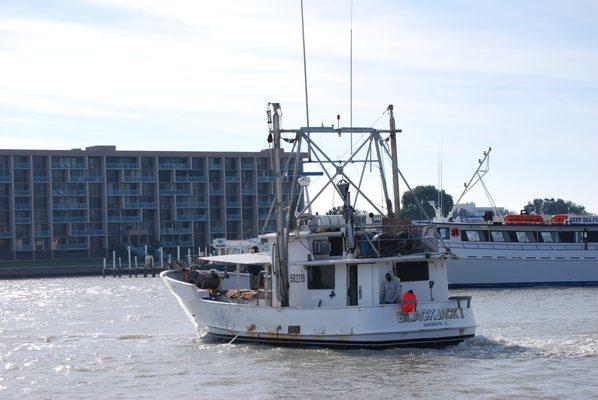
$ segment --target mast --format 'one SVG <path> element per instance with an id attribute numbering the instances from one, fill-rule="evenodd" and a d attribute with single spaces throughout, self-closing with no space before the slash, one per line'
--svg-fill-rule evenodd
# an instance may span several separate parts
<path id="1" fill-rule="evenodd" d="M 393 111 L 393 106 L 392 104 L 388 106 L 389 115 L 390 135 L 391 148 L 392 168 L 393 198 L 394 202 L 394 215 L 398 218 L 400 210 L 399 182 L 398 156 L 397 155 L 396 127 Z"/>
<path id="2" fill-rule="evenodd" d="M 276 220 L 276 253 L 278 264 L 275 268 L 277 275 L 277 297 L 282 306 L 288 306 L 288 285 L 287 242 L 284 230 L 285 226 L 283 219 L 282 204 L 282 182 L 281 159 L 281 141 L 280 118 L 280 105 L 273 102 L 272 107 L 274 111 L 273 118 L 272 132 L 273 136 L 273 160 L 274 178 L 275 200 L 274 204 Z"/>

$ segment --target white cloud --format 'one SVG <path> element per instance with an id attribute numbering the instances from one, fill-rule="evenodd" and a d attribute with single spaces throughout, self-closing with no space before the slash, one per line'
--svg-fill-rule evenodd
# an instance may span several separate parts
<path id="1" fill-rule="evenodd" d="M 109 141 L 121 148 L 218 149 L 263 148 L 265 131 L 265 106 L 269 100 L 282 102 L 286 127 L 304 125 L 302 62 L 298 3 L 274 1 L 244 2 L 98 0 L 90 3 L 129 14 L 128 23 L 103 20 L 96 22 L 23 16 L 0 17 L 0 34 L 3 40 L 0 56 L 0 133 L 3 147 L 80 147 Z M 519 207 L 522 200 L 568 187 L 564 193 L 598 212 L 598 187 L 580 189 L 581 181 L 592 182 L 596 177 L 597 122 L 598 55 L 590 45 L 556 22 L 570 15 L 571 5 L 558 5 L 546 24 L 533 17 L 540 5 L 527 5 L 508 13 L 498 4 L 478 5 L 480 22 L 469 19 L 454 22 L 431 6 L 382 2 L 355 2 L 354 47 L 354 123 L 370 125 L 391 102 L 399 109 L 399 124 L 406 132 L 400 138 L 403 167 L 412 184 L 436 183 L 436 149 L 442 123 L 445 128 L 445 181 L 455 196 L 479 152 L 491 144 L 495 149 L 495 166 L 489 179 L 498 193 L 496 201 L 511 208 Z M 305 2 L 311 123 L 333 123 L 337 113 L 348 124 L 348 2 Z M 568 169 L 542 166 L 555 146 L 562 163 L 574 163 L 574 177 Z M 596 17 L 578 12 L 575 21 L 596 34 Z M 537 39 L 549 23 L 564 39 Z M 522 175 L 534 180 L 534 186 L 521 183 Z M 221 140 L 234 134 L 238 140 Z M 565 182 L 555 189 L 553 181 Z M 511 20 L 512 26 L 498 25 Z"/>

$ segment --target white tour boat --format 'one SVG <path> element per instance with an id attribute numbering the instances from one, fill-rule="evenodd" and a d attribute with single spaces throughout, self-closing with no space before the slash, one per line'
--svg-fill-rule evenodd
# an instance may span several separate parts
<path id="1" fill-rule="evenodd" d="M 436 207 L 436 215 L 431 223 L 423 223 L 423 236 L 434 239 L 457 257 L 448 263 L 448 275 L 449 285 L 464 287 L 481 286 L 562 285 L 598 285 L 598 216 L 561 214 L 550 217 L 544 217 L 540 215 L 501 215 L 482 179 L 489 170 L 489 157 L 492 149 L 489 148 L 478 162 L 477 168 L 456 203 L 478 183 L 482 186 L 494 211 L 486 213 L 483 221 L 470 221 L 458 217 L 448 218 L 440 216 L 440 207 Z"/>
<path id="2" fill-rule="evenodd" d="M 354 184 L 344 169 L 351 163 L 362 163 L 364 170 L 373 163 L 377 164 L 384 193 L 386 197 L 388 220 L 393 222 L 398 206 L 398 168 L 396 162 L 396 132 L 392 110 L 389 105 L 390 129 L 315 127 L 286 130 L 280 129 L 280 107 L 273 103 L 269 109 L 270 136 L 274 170 L 276 232 L 260 236 L 269 251 L 260 253 L 223 255 L 202 258 L 207 262 L 231 264 L 236 266 L 236 272 L 231 274 L 215 271 L 190 272 L 175 270 L 164 271 L 161 276 L 199 332 L 211 337 L 232 341 L 249 341 L 284 345 L 318 345 L 334 347 L 383 347 L 407 345 L 443 345 L 456 343 L 475 335 L 476 324 L 469 296 L 449 297 L 446 260 L 452 255 L 431 250 L 415 253 L 389 224 L 384 228 L 391 239 L 385 245 L 356 223 L 349 187 L 374 208 L 378 208 L 360 188 L 361 182 Z M 286 171 L 281 165 L 281 138 L 292 144 L 296 160 L 303 156 L 301 152 L 302 143 L 306 144 L 313 157 L 327 175 L 328 182 L 312 200 L 306 200 L 297 194 L 296 182 L 298 161 L 294 163 L 294 170 Z M 338 134 L 362 133 L 367 136 L 346 161 L 331 159 L 311 137 L 309 133 Z M 331 216 L 313 216 L 308 213 L 312 204 L 327 187 L 333 188 L 344 202 L 343 215 Z M 393 193 L 396 207 L 394 214 L 387 190 L 382 159 L 384 152 L 392 157 Z M 282 209 L 282 183 L 286 178 L 291 187 L 291 205 Z M 248 275 L 241 272 L 243 268 L 249 269 L 254 279 L 247 279 Z M 323 167 L 327 164 L 335 166 L 332 173 Z"/>
<path id="3" fill-rule="evenodd" d="M 503 222 L 472 223 L 455 221 L 435 222 L 425 228 L 424 236 L 437 238 L 458 257 L 448 264 L 448 278 L 450 286 L 508 286 L 556 284 L 561 285 L 598 285 L 598 216 L 560 215 L 545 223 L 540 215 L 508 215 Z"/>

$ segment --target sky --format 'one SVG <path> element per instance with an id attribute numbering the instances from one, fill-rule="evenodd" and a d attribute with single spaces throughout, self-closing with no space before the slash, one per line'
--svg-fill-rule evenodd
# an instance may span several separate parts
<path id="1" fill-rule="evenodd" d="M 92 0 L 54 1 L 8 0 L 0 1 L 0 148 L 65 149 L 114 144 L 120 150 L 257 151 L 267 147 L 266 103 L 281 102 L 284 129 L 305 126 L 300 1 L 269 0 L 221 2 L 210 1 Z M 490 170 L 484 180 L 497 205 L 517 211 L 534 198 L 554 197 L 573 201 L 598 213 L 598 2 L 594 1 L 413 1 L 353 0 L 353 126 L 387 128 L 388 118 L 380 114 L 392 103 L 398 113 L 400 167 L 411 186 L 438 183 L 439 146 L 442 141 L 443 188 L 457 199 L 485 149 L 492 147 Z M 349 126 L 349 42 L 351 0 L 304 0 L 310 116 L 312 125 L 332 125 L 340 113 L 342 126 Z M 338 158 L 347 152 L 348 139 L 315 136 Z M 474 188 L 463 200 L 487 206 L 488 201 L 481 188 Z M 324 211 L 340 201 L 328 194 L 316 206 Z M 374 170 L 366 185 L 382 203 Z M 322 180 L 311 185 L 316 192 Z"/>

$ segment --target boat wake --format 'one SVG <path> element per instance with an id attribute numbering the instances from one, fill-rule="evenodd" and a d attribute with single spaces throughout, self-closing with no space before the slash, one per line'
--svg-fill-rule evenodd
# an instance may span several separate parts
<path id="1" fill-rule="evenodd" d="M 494 337 L 489 337 L 481 335 L 454 346 L 444 349 L 454 355 L 462 355 L 472 357 L 527 357 L 534 358 L 593 357 L 598 356 L 598 336 L 580 335 L 563 338 L 548 339 L 544 338 L 520 338 L 514 339 L 502 336 Z"/>

